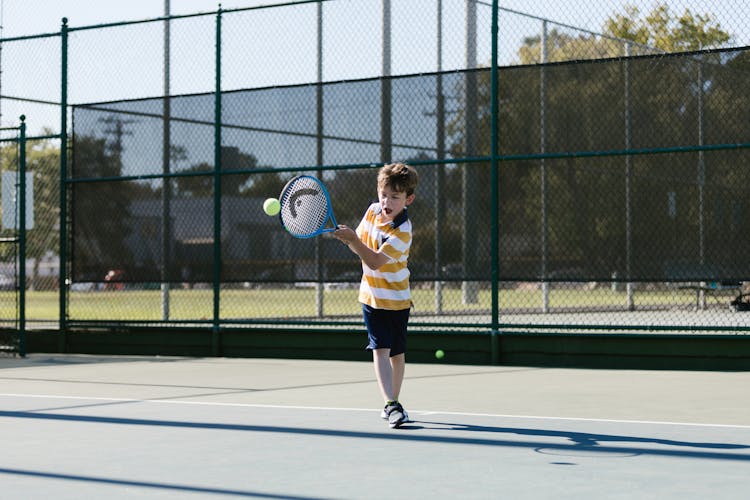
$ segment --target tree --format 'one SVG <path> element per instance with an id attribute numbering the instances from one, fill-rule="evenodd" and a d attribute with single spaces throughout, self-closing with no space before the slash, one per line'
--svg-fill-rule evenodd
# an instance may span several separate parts
<path id="1" fill-rule="evenodd" d="M 35 230 L 29 232 L 29 241 L 27 245 L 27 257 L 34 260 L 32 275 L 31 286 L 36 288 L 40 286 L 45 287 L 54 286 L 52 282 L 43 283 L 35 278 L 39 276 L 39 270 L 40 260 L 47 255 L 57 255 L 59 251 L 59 171 L 60 151 L 59 146 L 52 141 L 45 140 L 32 144 L 27 153 L 27 170 L 34 173 L 34 192 Z M 49 130 L 44 134 L 51 134 Z"/>
<path id="2" fill-rule="evenodd" d="M 34 228 L 27 232 L 26 257 L 33 260 L 33 267 L 30 274 L 27 278 L 30 288 L 51 287 L 56 283 L 50 281 L 44 283 L 38 279 L 40 260 L 49 255 L 57 255 L 59 248 L 59 146 L 53 141 L 49 140 L 27 141 L 26 162 L 26 171 L 33 174 L 34 220 Z M 4 146 L 0 151 L 1 162 L 4 170 L 17 170 L 18 146 L 14 144 Z M 7 259 L 11 250 L 10 245 L 1 245 L 0 250 L 3 259 Z M 51 134 L 50 130 L 44 130 L 42 134 Z"/>
<path id="3" fill-rule="evenodd" d="M 73 265 L 73 276 L 76 281 L 97 281 L 103 279 L 109 269 L 127 269 L 132 275 L 134 259 L 129 246 L 126 242 L 133 230 L 131 203 L 139 191 L 151 191 L 148 187 L 141 184 L 121 181 L 103 181 L 74 183 L 71 191 L 72 203 L 71 217 L 74 221 L 72 235 L 73 254 L 75 258 Z M 87 136 L 76 136 L 73 151 L 74 177 L 80 178 L 116 177 L 121 175 L 120 151 L 107 146 L 106 139 Z"/>
<path id="4" fill-rule="evenodd" d="M 625 6 L 625 14 L 617 14 L 607 20 L 604 25 L 604 33 L 625 40 L 631 40 L 641 45 L 653 47 L 666 52 L 672 52 L 691 51 L 719 47 L 732 40 L 730 34 L 723 30 L 720 24 L 715 22 L 710 14 L 693 14 L 687 7 L 683 14 L 678 16 L 674 16 L 667 4 L 657 4 L 648 15 L 643 16 L 639 8 L 631 5 Z"/>
<path id="5" fill-rule="evenodd" d="M 202 162 L 180 171 L 184 173 L 206 173 L 202 175 L 181 176 L 174 179 L 175 188 L 174 195 L 184 197 L 213 197 L 214 187 L 213 164 Z M 239 174 L 222 174 L 222 196 L 236 196 L 250 192 L 259 191 L 260 185 L 256 186 L 260 181 L 261 185 L 266 176 L 259 177 L 246 173 Z M 221 148 L 222 162 L 222 170 L 244 170 L 260 168 L 254 155 L 240 152 L 238 148 L 226 146 Z M 173 150 L 179 151 L 178 147 Z"/>
<path id="6" fill-rule="evenodd" d="M 695 14 L 687 9 L 680 16 L 674 15 L 667 4 L 657 4 L 646 16 L 638 8 L 630 5 L 624 6 L 624 13 L 616 14 L 605 21 L 602 30 L 603 37 L 587 34 L 576 36 L 552 28 L 547 37 L 547 58 L 545 62 L 551 62 L 625 56 L 624 41 L 635 42 L 631 47 L 631 55 L 660 52 L 671 53 L 721 47 L 733 39 L 710 14 Z M 524 39 L 518 53 L 520 64 L 533 64 L 541 62 L 541 37 L 537 35 Z"/>
<path id="7" fill-rule="evenodd" d="M 687 10 L 682 16 L 674 16 L 666 6 L 660 4 L 646 17 L 630 6 L 624 15 L 613 15 L 604 25 L 605 37 L 590 35 L 573 36 L 553 30 L 547 36 L 547 62 L 589 59 L 593 61 L 540 67 L 541 36 L 527 37 L 517 53 L 523 66 L 504 67 L 500 77 L 498 138 L 501 154 L 533 154 L 541 151 L 542 139 L 545 152 L 618 150 L 625 147 L 625 65 L 623 60 L 600 61 L 596 59 L 625 56 L 625 39 L 635 43 L 632 55 L 643 53 L 645 44 L 654 47 L 650 52 L 681 51 L 720 46 L 732 38 L 708 15 L 696 15 Z M 506 259 L 512 274 L 523 259 L 512 262 L 513 256 L 525 251 L 527 263 L 539 258 L 541 229 L 541 162 L 545 165 L 547 192 L 547 252 L 563 266 L 578 262 L 606 278 L 614 266 L 620 266 L 625 239 L 623 157 L 605 156 L 598 158 L 580 158 L 503 162 L 500 167 L 501 239 L 516 245 L 501 249 L 501 259 Z M 700 58 L 636 59 L 628 65 L 631 98 L 627 107 L 634 123 L 632 143 L 641 147 L 697 144 L 698 107 L 708 117 L 722 113 L 712 108 L 720 103 L 712 96 L 728 93 L 737 96 L 738 90 L 718 85 L 719 79 L 706 69 L 710 62 L 722 63 L 719 56 L 704 55 Z M 467 78 L 454 84 L 455 93 L 461 105 L 448 126 L 451 137 L 451 151 L 456 157 L 475 155 L 464 150 L 467 119 L 475 121 L 479 139 L 476 154 L 489 155 L 490 123 L 490 71 L 482 69 L 478 74 L 476 115 L 466 117 Z M 657 172 L 667 183 L 694 178 L 695 166 L 686 164 L 686 155 L 665 169 L 663 157 L 639 157 L 635 175 L 642 175 L 644 203 L 638 205 L 637 219 L 653 226 L 660 198 L 655 197 L 651 177 Z M 471 199 L 488 204 L 489 188 L 467 194 Z M 489 186 L 489 168 L 476 168 L 480 186 Z M 711 130 L 718 134 L 724 125 L 718 119 Z M 540 135 L 542 115 L 545 120 L 545 135 Z M 535 269 L 527 268 L 524 276 L 534 275 Z M 542 74 L 545 82 L 542 113 Z M 623 38 L 624 42 L 612 41 L 611 37 Z M 730 102 L 725 95 L 721 103 Z"/>

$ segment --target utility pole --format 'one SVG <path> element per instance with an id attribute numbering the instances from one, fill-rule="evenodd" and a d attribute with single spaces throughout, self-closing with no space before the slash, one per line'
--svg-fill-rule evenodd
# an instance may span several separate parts
<path id="1" fill-rule="evenodd" d="M 103 132 L 108 135 L 112 135 L 114 140 L 110 147 L 111 152 L 115 155 L 119 165 L 121 174 L 122 170 L 123 136 L 132 136 L 132 132 L 125 129 L 126 126 L 137 122 L 136 120 L 126 119 L 111 115 L 105 118 L 100 118 L 99 121 L 106 124 L 108 126 Z"/>

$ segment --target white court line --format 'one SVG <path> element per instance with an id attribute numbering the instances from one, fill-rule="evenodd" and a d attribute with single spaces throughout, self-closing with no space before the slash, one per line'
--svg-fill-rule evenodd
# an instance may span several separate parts
<path id="1" fill-rule="evenodd" d="M 302 410 L 344 411 L 357 412 L 370 412 L 381 411 L 370 408 L 327 407 L 311 406 L 261 404 L 189 401 L 153 399 L 114 398 L 102 397 L 50 395 L 34 394 L 0 393 L 0 397 L 34 398 L 41 399 L 60 399 L 136 403 L 233 407 Z M 660 425 L 720 428 L 750 429 L 750 425 L 701 423 L 659 421 L 612 419 L 569 417 L 523 415 L 478 413 L 426 410 L 415 410 L 410 408 L 408 412 L 412 415 L 447 415 L 498 418 L 537 420 L 549 420 L 583 422 Z"/>

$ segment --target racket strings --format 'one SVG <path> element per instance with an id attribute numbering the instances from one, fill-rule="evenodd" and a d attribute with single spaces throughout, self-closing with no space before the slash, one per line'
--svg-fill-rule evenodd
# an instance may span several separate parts
<path id="1" fill-rule="evenodd" d="M 287 186 L 280 198 L 281 210 L 281 216 L 284 227 L 293 235 L 302 236 L 315 234 L 326 224 L 329 214 L 329 204 L 328 199 L 319 185 L 314 179 L 307 177 L 300 177 Z"/>

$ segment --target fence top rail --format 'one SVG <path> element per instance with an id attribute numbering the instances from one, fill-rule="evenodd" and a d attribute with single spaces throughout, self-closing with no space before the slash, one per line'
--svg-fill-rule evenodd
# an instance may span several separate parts
<path id="1" fill-rule="evenodd" d="M 0 127 L 0 131 L 18 131 L 20 132 L 24 130 L 26 125 L 25 120 L 26 122 L 26 116 L 27 115 L 23 114 L 19 116 L 19 124 L 14 126 L 10 126 Z"/>
<path id="2" fill-rule="evenodd" d="M 11 37 L 0 38 L 0 44 L 10 42 L 22 41 L 35 39 L 48 38 L 58 37 L 62 34 L 59 30 L 58 32 L 44 33 L 27 35 L 23 35 Z"/>
<path id="3" fill-rule="evenodd" d="M 206 16 L 215 16 L 218 14 L 223 14 L 275 8 L 309 4 L 326 3 L 335 0 L 297 0 L 293 1 L 229 9 L 222 9 L 219 3 L 217 10 L 197 12 L 188 14 L 177 14 L 152 18 L 121 21 L 79 26 L 68 26 L 69 18 L 63 16 L 61 23 L 68 33 L 72 32 L 116 27 L 156 22 L 160 22 Z M 27 40 L 39 38 L 47 38 L 61 36 L 62 30 L 61 31 L 0 38 L 0 43 Z"/>

